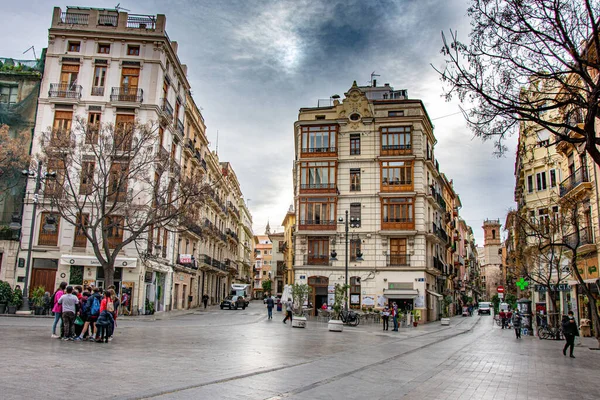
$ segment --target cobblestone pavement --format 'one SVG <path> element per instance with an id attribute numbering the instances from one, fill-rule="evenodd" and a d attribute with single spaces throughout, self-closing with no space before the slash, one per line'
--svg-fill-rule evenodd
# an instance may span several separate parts
<path id="1" fill-rule="evenodd" d="M 362 324 L 355 328 L 346 327 L 342 333 L 328 332 L 326 324 L 310 320 L 307 329 L 294 329 L 280 322 L 280 313 L 276 313 L 273 320 L 267 320 L 263 306 L 255 301 L 247 310 L 207 310 L 120 321 L 112 343 L 64 342 L 50 338 L 51 320 L 44 318 L 0 318 L 0 347 L 3 361 L 0 365 L 1 399 L 39 398 L 56 399 L 68 397 L 137 399 L 141 398 L 172 399 L 490 399 L 600 399 L 598 383 L 600 352 L 588 349 L 598 344 L 588 337 L 575 350 L 576 360 L 561 355 L 563 342 L 542 341 L 530 336 L 517 341 L 512 330 L 500 330 L 489 317 L 453 318 L 449 328 L 435 323 L 383 333 L 378 325 Z"/>

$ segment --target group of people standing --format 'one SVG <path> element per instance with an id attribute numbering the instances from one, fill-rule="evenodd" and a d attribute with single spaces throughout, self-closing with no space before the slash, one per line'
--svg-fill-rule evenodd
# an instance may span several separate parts
<path id="1" fill-rule="evenodd" d="M 399 313 L 397 303 L 393 301 L 391 309 L 389 306 L 385 306 L 383 311 L 381 312 L 381 316 L 383 323 L 383 330 L 389 330 L 389 320 L 391 316 L 393 323 L 393 331 L 398 331 L 399 323 L 398 321 L 399 317 Z"/>
<path id="2" fill-rule="evenodd" d="M 67 282 L 62 282 L 51 297 L 54 319 L 51 338 L 57 338 L 67 341 L 84 341 L 84 340 L 107 343 L 112 338 L 117 318 L 120 301 L 116 295 L 114 286 L 110 286 L 105 290 L 101 288 L 92 286 L 74 286 L 68 286 Z M 61 322 L 60 336 L 56 334 L 56 326 Z"/>

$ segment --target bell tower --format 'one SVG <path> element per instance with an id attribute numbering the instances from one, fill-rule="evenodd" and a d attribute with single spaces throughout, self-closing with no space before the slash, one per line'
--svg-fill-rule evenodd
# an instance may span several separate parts
<path id="1" fill-rule="evenodd" d="M 496 245 L 499 246 L 501 245 L 501 236 L 500 231 L 501 227 L 500 220 L 488 220 L 486 219 L 482 227 L 484 231 L 484 247 Z"/>

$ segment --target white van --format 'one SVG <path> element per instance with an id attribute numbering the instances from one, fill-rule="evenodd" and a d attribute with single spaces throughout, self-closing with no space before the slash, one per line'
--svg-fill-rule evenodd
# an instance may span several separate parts
<path id="1" fill-rule="evenodd" d="M 491 303 L 489 302 L 480 302 L 478 306 L 478 315 L 485 314 L 491 315 Z"/>

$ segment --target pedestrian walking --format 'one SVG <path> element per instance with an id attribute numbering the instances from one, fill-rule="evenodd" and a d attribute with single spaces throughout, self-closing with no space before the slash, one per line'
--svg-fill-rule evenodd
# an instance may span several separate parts
<path id="1" fill-rule="evenodd" d="M 563 351 L 563 355 L 566 356 L 566 352 L 569 347 L 570 349 L 570 357 L 575 358 L 573 354 L 575 337 L 579 335 L 577 324 L 574 318 L 573 312 L 569 310 L 568 316 L 563 316 L 562 323 L 562 327 L 566 342 Z"/>
<path id="2" fill-rule="evenodd" d="M 499 317 L 501 320 L 501 329 L 504 329 L 506 325 L 506 314 L 504 310 L 501 310 L 499 313 Z"/>
<path id="3" fill-rule="evenodd" d="M 275 304 L 273 299 L 271 296 L 267 298 L 266 302 L 268 313 L 268 319 L 272 319 L 272 311 Z"/>
<path id="4" fill-rule="evenodd" d="M 79 300 L 76 295 L 72 294 L 74 290 L 72 286 L 66 286 L 66 293 L 62 295 L 58 301 L 58 303 L 62 308 L 62 318 L 64 326 L 64 335 L 62 340 L 73 340 L 75 335 L 74 326 L 75 318 L 78 312 Z"/>
<path id="5" fill-rule="evenodd" d="M 515 333 L 517 339 L 521 339 L 521 332 L 522 318 L 519 312 L 515 312 L 512 319 L 512 323 Z"/>
<path id="6" fill-rule="evenodd" d="M 52 333 L 51 338 L 61 338 L 63 329 L 62 318 L 62 305 L 58 303 L 59 299 L 64 295 L 64 291 L 67 286 L 67 282 L 61 282 L 58 289 L 57 289 L 52 297 L 53 305 L 52 311 L 54 314 L 54 320 L 52 328 Z M 61 322 L 61 335 L 57 336 L 55 332 L 59 319 Z"/>
<path id="7" fill-rule="evenodd" d="M 209 297 L 207 294 L 205 294 L 202 296 L 202 300 L 204 307 L 205 310 L 207 307 L 207 305 Z"/>
<path id="8" fill-rule="evenodd" d="M 392 310 L 393 326 L 393 331 L 398 331 L 398 325 L 399 327 L 398 320 L 398 307 L 396 302 L 393 302 Z"/>
<path id="9" fill-rule="evenodd" d="M 389 307 L 386 306 L 382 312 L 381 315 L 383 323 L 383 330 L 389 330 L 389 320 L 390 312 Z"/>
<path id="10" fill-rule="evenodd" d="M 285 302 L 286 308 L 286 316 L 283 321 L 284 325 L 288 319 L 292 322 L 293 304 L 291 297 L 290 299 L 289 297 L 286 303 Z"/>

